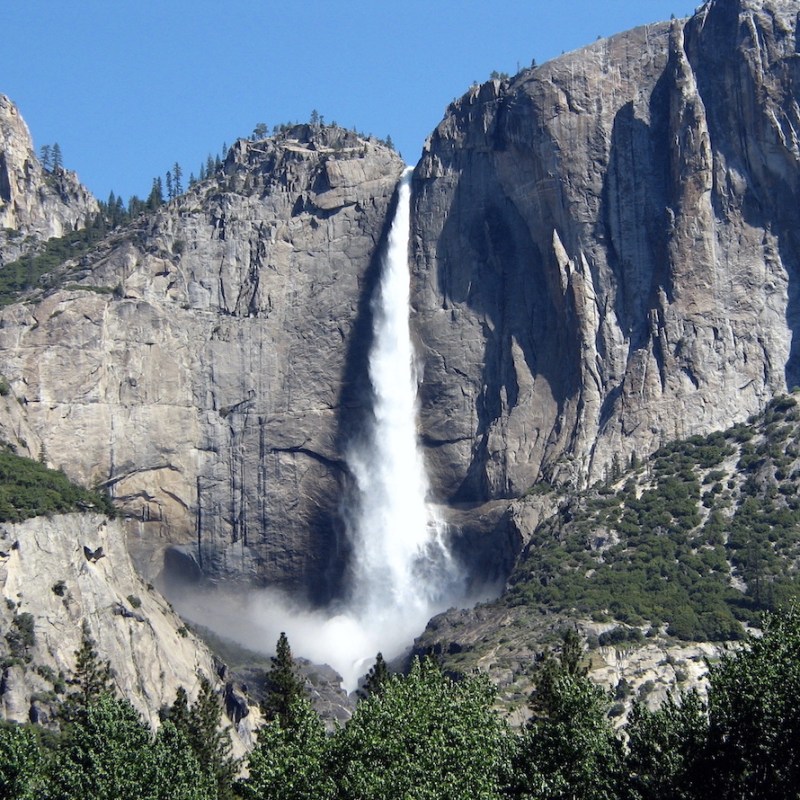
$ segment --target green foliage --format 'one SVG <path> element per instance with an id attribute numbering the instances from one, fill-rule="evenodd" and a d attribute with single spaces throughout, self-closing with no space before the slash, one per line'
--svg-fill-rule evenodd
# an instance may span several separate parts
<path id="1" fill-rule="evenodd" d="M 744 637 L 742 623 L 757 624 L 760 612 L 776 608 L 800 596 L 800 502 L 797 491 L 800 474 L 800 412 L 794 397 L 780 397 L 771 402 L 763 414 L 749 423 L 704 437 L 696 436 L 664 445 L 636 473 L 629 473 L 622 489 L 604 485 L 569 499 L 557 515 L 541 523 L 510 580 L 510 589 L 502 602 L 548 612 L 577 613 L 600 619 L 613 619 L 633 627 L 666 628 L 668 634 L 685 640 L 728 641 Z M 723 462 L 737 459 L 745 475 L 734 472 Z"/>
<path id="2" fill-rule="evenodd" d="M 391 674 L 388 665 L 384 659 L 382 653 L 378 652 L 376 657 L 376 661 L 367 674 L 363 686 L 359 691 L 359 696 L 364 698 L 374 694 L 380 693 Z"/>
<path id="3" fill-rule="evenodd" d="M 482 675 L 455 682 L 445 676 L 434 662 L 414 661 L 408 676 L 392 675 L 383 686 L 383 690 L 360 702 L 347 726 L 336 733 L 330 744 L 329 767 L 339 789 L 337 797 L 343 799 L 394 797 L 445 800 L 487 800 L 500 797 L 508 766 L 507 733 L 505 726 L 493 709 L 494 689 Z"/>
<path id="4" fill-rule="evenodd" d="M 12 658 L 25 662 L 30 661 L 30 650 L 35 644 L 35 621 L 33 615 L 28 612 L 14 614 L 11 626 L 5 637 Z"/>
<path id="5" fill-rule="evenodd" d="M 102 694 L 113 695 L 114 689 L 112 678 L 113 674 L 109 661 L 102 662 L 99 657 L 87 623 L 84 621 L 82 628 L 82 636 L 81 647 L 75 652 L 76 662 L 73 672 L 67 683 L 71 688 L 61 708 L 60 718 L 68 724 L 84 717 L 90 704 Z"/>
<path id="6" fill-rule="evenodd" d="M 225 786 L 225 793 L 220 793 L 208 769 L 202 765 L 193 749 L 186 733 L 178 728 L 172 721 L 167 720 L 160 726 L 153 744 L 154 784 L 159 800 L 215 800 L 222 797 L 232 797 L 230 785 Z"/>
<path id="7" fill-rule="evenodd" d="M 220 699 L 207 679 L 202 678 L 198 697 L 189 708 L 187 695 L 183 687 L 179 688 L 173 705 L 161 715 L 163 720 L 172 724 L 179 735 L 184 737 L 193 755 L 200 767 L 204 783 L 213 788 L 215 798 L 233 798 L 232 784 L 238 768 L 238 763 L 231 755 L 232 746 L 228 730 L 221 727 L 222 708 Z"/>
<path id="8" fill-rule="evenodd" d="M 0 521 L 18 522 L 31 517 L 54 513 L 62 513 L 93 508 L 102 513 L 113 515 L 113 506 L 107 496 L 84 489 L 70 482 L 63 472 L 49 469 L 38 462 L 16 455 L 8 449 L 0 449 Z"/>
<path id="9" fill-rule="evenodd" d="M 78 797 L 100 800 L 213 800 L 217 797 L 216 788 L 200 765 L 185 735 L 169 721 L 163 723 L 155 739 L 149 727 L 130 704 L 105 692 L 92 697 L 81 715 L 73 718 L 64 726 L 63 733 L 48 769 L 46 788 L 41 797 L 45 800 L 73 800 Z"/>
<path id="10" fill-rule="evenodd" d="M 330 735 L 305 697 L 294 697 L 287 727 L 277 718 L 265 725 L 248 760 L 248 776 L 234 784 L 235 766 L 219 743 L 220 701 L 207 683 L 192 707 L 181 689 L 155 737 L 130 704 L 103 690 L 90 693 L 81 713 L 66 718 L 56 748 L 49 754 L 33 729 L 0 724 L 0 799 L 73 800 L 77 798 L 163 800 L 209 800 L 238 796 L 253 800 L 354 800 L 366 798 L 403 798 L 407 800 L 500 800 L 661 800 L 720 800 L 797 798 L 800 781 L 800 612 L 792 609 L 766 618 L 762 637 L 751 636 L 711 667 L 707 706 L 693 692 L 669 699 L 656 711 L 636 703 L 620 736 L 608 718 L 614 697 L 592 684 L 585 674 L 583 645 L 573 629 L 564 632 L 557 656 L 543 659 L 537 674 L 540 685 L 533 716 L 521 734 L 512 733 L 492 708 L 495 694 L 484 675 L 453 682 L 432 661 L 414 662 L 408 675 L 389 675 L 369 697 L 360 701 L 350 722 Z M 96 655 L 88 645 L 80 662 L 84 674 L 95 675 L 99 667 Z M 630 687 L 619 686 L 617 697 L 630 695 Z M 224 771 L 209 766 L 225 762 Z"/>
<path id="11" fill-rule="evenodd" d="M 800 612 L 793 608 L 783 614 L 766 616 L 763 637 L 749 637 L 745 646 L 739 653 L 732 653 L 710 668 L 708 758 L 716 798 L 760 797 L 764 800 L 795 797 L 800 786 L 800 670 Z"/>
<path id="12" fill-rule="evenodd" d="M 91 700 L 80 716 L 72 718 L 65 728 L 49 773 L 46 795 L 47 800 L 73 800 L 77 798 L 92 798 L 96 800 L 140 800 L 159 796 L 154 790 L 155 774 L 150 730 L 130 704 L 104 692 Z"/>
<path id="13" fill-rule="evenodd" d="M 670 695 L 659 709 L 651 711 L 641 703 L 635 703 L 627 724 L 628 747 L 625 759 L 625 771 L 629 775 L 631 800 L 659 800 L 666 797 L 682 800 L 692 799 L 703 785 L 703 760 L 708 730 L 705 706 L 694 691 L 682 696 L 679 703 Z"/>
<path id="14" fill-rule="evenodd" d="M 37 733 L 32 728 L 20 726 L 12 723 L 5 723 L 0 726 L 0 800 L 33 800 L 40 796 L 39 791 L 44 782 L 43 754 Z"/>
<path id="15" fill-rule="evenodd" d="M 563 675 L 567 675 L 581 678 L 587 675 L 587 667 L 582 664 L 584 655 L 583 644 L 575 628 L 568 628 L 562 634 L 562 641 L 559 654 L 557 658 L 552 654 L 540 657 L 536 663 L 533 675 L 536 687 L 529 697 L 529 705 L 535 717 L 546 717 L 551 699 L 555 691 L 555 686 Z"/>
<path id="16" fill-rule="evenodd" d="M 45 277 L 66 261 L 80 258 L 106 236 L 109 230 L 109 226 L 102 212 L 86 227 L 77 231 L 72 231 L 59 238 L 52 238 L 45 242 L 40 249 L 4 266 L 0 274 L 0 307 L 15 301 L 24 293 L 38 286 L 47 288 L 52 284 Z"/>
<path id="17" fill-rule="evenodd" d="M 579 798 L 586 800 L 610 800 L 621 796 L 619 789 L 622 782 L 622 745 L 615 733 L 608 716 L 612 703 L 611 696 L 595 685 L 585 676 L 562 669 L 550 677 L 547 691 L 539 694 L 537 712 L 521 736 L 515 758 L 515 778 L 518 797 Z"/>
<path id="18" fill-rule="evenodd" d="M 255 800 L 268 797 L 272 800 L 304 800 L 308 798 L 323 800 L 336 797 L 336 785 L 329 772 L 327 761 L 329 744 L 322 721 L 305 697 L 295 697 L 291 702 L 292 727 L 284 728 L 278 718 L 268 723 L 259 732 L 257 745 L 248 758 L 248 778 L 239 783 L 239 791 L 242 797 Z"/>

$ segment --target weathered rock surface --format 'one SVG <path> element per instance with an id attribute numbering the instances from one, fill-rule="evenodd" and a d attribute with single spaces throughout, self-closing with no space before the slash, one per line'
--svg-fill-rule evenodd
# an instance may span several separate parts
<path id="1" fill-rule="evenodd" d="M 797 353 L 800 164 L 796 3 L 779 0 L 711 0 L 689 19 L 643 27 L 596 43 L 504 82 L 494 81 L 475 88 L 452 106 L 428 143 L 414 178 L 414 322 L 425 356 L 422 423 L 434 484 L 441 496 L 471 502 L 519 495 L 540 478 L 578 487 L 603 476 L 615 453 L 621 458 L 653 451 L 662 441 L 724 427 L 763 407 L 772 395 L 800 382 L 800 358 Z"/>
<path id="2" fill-rule="evenodd" d="M 581 486 L 603 475 L 613 459 L 650 452 L 663 440 L 724 427 L 761 408 L 772 395 L 800 381 L 797 347 L 800 118 L 797 103 L 796 5 L 785 0 L 712 0 L 690 19 L 649 26 L 613 37 L 502 82 L 475 87 L 449 109 L 415 171 L 412 245 L 414 326 L 424 367 L 421 430 L 437 499 L 453 503 L 466 557 L 479 552 L 489 580 L 504 570 L 547 505 L 485 506 L 520 496 L 542 477 L 560 486 Z M 174 545 L 175 562 L 218 579 L 248 577 L 326 599 L 335 593 L 346 557 L 339 509 L 348 479 L 344 456 L 348 438 L 365 406 L 365 359 L 371 331 L 369 297 L 402 161 L 388 149 L 336 128 L 300 126 L 273 140 L 236 143 L 221 172 L 64 268 L 64 288 L 0 312 L 0 368 L 21 408 L 0 413 L 3 429 L 24 452 L 40 454 L 80 482 L 106 484 L 132 519 L 132 543 L 149 576 L 162 568 L 162 546 Z"/>
<path id="3" fill-rule="evenodd" d="M 63 692 L 63 679 L 71 675 L 85 624 L 102 658 L 111 662 L 116 685 L 151 724 L 156 724 L 160 707 L 173 702 L 179 685 L 193 698 L 203 676 L 218 685 L 216 662 L 206 647 L 187 629 L 162 596 L 138 576 L 127 551 L 122 523 L 94 514 L 73 514 L 31 519 L 19 524 L 0 524 L 0 620 L 4 665 L 0 687 L 0 709 L 4 718 L 20 722 L 52 720 L 53 704 Z M 252 727 L 240 704 L 236 728 L 240 747 L 251 740 Z M 19 642 L 20 622 L 27 615 L 32 615 L 32 641 Z"/>
<path id="4" fill-rule="evenodd" d="M 377 266 L 377 255 L 402 163 L 395 152 L 340 129 L 300 126 L 277 140 L 235 143 L 221 172 L 109 240 L 95 252 L 65 267 L 64 287 L 32 302 L 15 304 L 0 313 L 0 370 L 25 408 L 26 424 L 44 444 L 47 460 L 81 483 L 107 485 L 126 514 L 134 516 L 132 545 L 150 576 L 161 568 L 159 544 L 192 544 L 189 554 L 207 574 L 217 579 L 247 577 L 325 598 L 340 575 L 339 508 L 344 483 L 343 444 L 352 415 L 363 402 L 364 359 L 370 331 L 368 297 Z"/>
<path id="5" fill-rule="evenodd" d="M 59 167 L 51 171 L 44 171 L 35 154 L 30 133 L 16 106 L 5 95 L 0 95 L 0 267 L 18 258 L 44 240 L 82 228 L 98 211 L 97 202 L 88 190 L 81 185 L 75 173 Z"/>
<path id="6" fill-rule="evenodd" d="M 592 680 L 603 688 L 616 693 L 621 705 L 614 712 L 620 723 L 634 700 L 642 700 L 652 708 L 659 706 L 668 695 L 693 689 L 704 695 L 707 687 L 707 660 L 716 660 L 724 650 L 719 644 L 682 642 L 658 634 L 634 646 L 599 646 L 597 637 L 616 626 L 578 618 L 567 621 L 562 616 L 544 615 L 523 606 L 507 607 L 497 602 L 467 610 L 451 610 L 432 619 L 423 635 L 415 641 L 413 655 L 437 654 L 445 670 L 458 674 L 471 674 L 475 669 L 487 674 L 498 688 L 498 705 L 507 713 L 512 724 L 522 725 L 530 715 L 528 700 L 536 685 L 536 669 L 543 654 L 557 653 L 563 631 L 568 627 L 575 629 L 588 646 L 584 651 L 584 663 Z M 627 688 L 621 693 L 620 682 Z"/>

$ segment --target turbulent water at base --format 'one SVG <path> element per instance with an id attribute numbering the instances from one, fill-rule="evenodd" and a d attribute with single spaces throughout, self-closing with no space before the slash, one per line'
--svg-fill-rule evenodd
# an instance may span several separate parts
<path id="1" fill-rule="evenodd" d="M 295 655 L 332 666 L 342 675 L 345 689 L 356 689 L 358 678 L 369 670 L 379 650 L 389 660 L 410 646 L 432 615 L 463 599 L 463 577 L 447 548 L 444 527 L 427 503 L 428 486 L 417 434 L 417 372 L 409 325 L 409 277 L 408 260 L 411 170 L 406 170 L 399 185 L 397 208 L 382 261 L 381 279 L 371 303 L 374 324 L 369 369 L 374 404 L 357 443 L 345 455 L 356 484 L 343 512 L 352 547 L 350 590 L 343 604 L 327 611 L 304 609 L 282 594 L 269 590 L 249 591 L 245 597 L 224 593 L 185 593 L 171 598 L 187 617 L 251 648 L 267 649 L 274 645 L 280 631 L 286 631 Z"/>

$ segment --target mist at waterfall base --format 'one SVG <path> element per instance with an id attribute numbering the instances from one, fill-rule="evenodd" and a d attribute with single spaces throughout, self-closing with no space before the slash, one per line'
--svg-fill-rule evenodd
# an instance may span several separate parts
<path id="1" fill-rule="evenodd" d="M 464 595 L 466 578 L 447 547 L 446 528 L 427 501 L 429 489 L 417 433 L 417 371 L 409 327 L 409 280 L 408 261 L 411 169 L 406 170 L 399 184 L 396 209 L 382 261 L 380 282 L 371 301 L 373 339 L 369 359 L 369 375 L 373 397 L 371 412 L 363 427 L 362 436 L 350 446 L 345 459 L 355 482 L 342 510 L 352 550 L 349 590 L 345 600 L 334 608 L 310 610 L 275 590 L 250 590 L 246 595 L 217 590 L 213 594 L 185 593 L 173 600 L 183 615 L 253 650 L 272 653 L 280 631 L 285 631 L 295 655 L 332 666 L 342 677 L 347 691 L 355 689 L 359 678 L 369 670 L 378 651 L 390 660 L 408 648 L 432 616 L 453 605 L 472 605 Z"/>

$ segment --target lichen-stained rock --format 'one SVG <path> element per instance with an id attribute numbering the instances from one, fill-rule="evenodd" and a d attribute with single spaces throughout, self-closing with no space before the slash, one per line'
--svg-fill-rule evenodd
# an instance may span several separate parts
<path id="1" fill-rule="evenodd" d="M 100 657 L 111 662 L 115 684 L 151 724 L 157 724 L 159 708 L 174 701 L 177 689 L 182 685 L 192 699 L 198 692 L 201 676 L 219 685 L 213 655 L 186 628 L 161 595 L 139 577 L 127 552 L 123 524 L 95 514 L 72 514 L 30 519 L 18 524 L 0 523 L 0 643 L 4 665 L 0 691 L 0 709 L 4 718 L 19 721 L 52 721 L 57 702 L 69 688 L 65 684 L 75 667 L 75 655 L 81 644 L 85 625 Z M 250 740 L 252 732 L 248 722 L 238 725 L 237 751 Z M 96 554 L 100 547 L 104 557 L 91 560 L 85 556 L 84 547 Z"/>
<path id="2" fill-rule="evenodd" d="M 83 228 L 98 211 L 97 202 L 88 190 L 80 184 L 76 174 L 59 166 L 45 172 L 36 156 L 29 131 L 15 104 L 7 97 L 0 94 L 0 267 L 18 258 L 38 242 Z"/>
<path id="3" fill-rule="evenodd" d="M 476 87 L 452 105 L 427 144 L 414 181 L 414 322 L 425 356 L 422 423 L 435 485 L 442 496 L 473 502 L 521 494 L 539 478 L 580 486 L 603 476 L 613 459 L 651 452 L 662 441 L 724 427 L 760 409 L 772 395 L 800 382 L 798 279 L 800 260 L 800 120 L 796 4 L 785 0 L 711 0 L 690 19 L 646 26 L 597 43 L 504 81 Z"/>
<path id="4" fill-rule="evenodd" d="M 0 371 L 25 410 L 26 423 L 43 444 L 46 459 L 80 483 L 106 485 L 131 521 L 133 551 L 149 576 L 159 572 L 163 545 L 191 543 L 205 573 L 215 579 L 253 578 L 325 599 L 341 573 L 343 559 L 336 560 L 343 479 L 343 443 L 353 411 L 364 403 L 359 382 L 367 373 L 358 364 L 369 344 L 368 302 L 385 225 L 403 163 L 394 151 L 339 128 L 300 126 L 273 140 L 236 142 L 220 172 L 112 237 L 89 255 L 65 266 L 60 289 L 0 311 Z"/>

